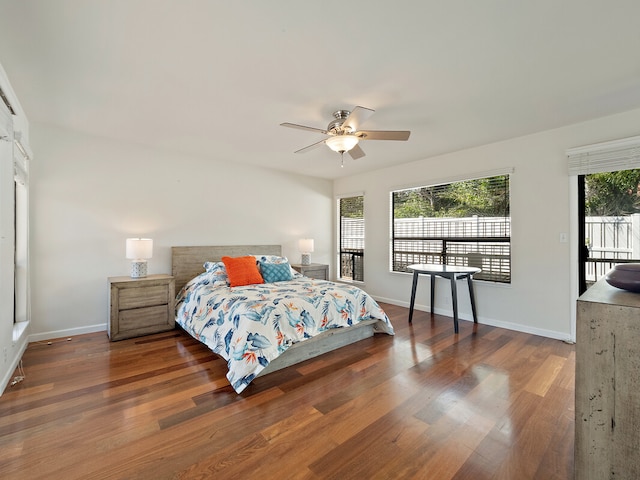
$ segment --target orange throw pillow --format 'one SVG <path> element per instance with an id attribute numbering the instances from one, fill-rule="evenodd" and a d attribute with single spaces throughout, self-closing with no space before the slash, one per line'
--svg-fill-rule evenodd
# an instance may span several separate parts
<path id="1" fill-rule="evenodd" d="M 264 281 L 258 269 L 255 256 L 231 257 L 226 256 L 221 259 L 225 266 L 231 287 L 258 284 L 263 284 Z"/>

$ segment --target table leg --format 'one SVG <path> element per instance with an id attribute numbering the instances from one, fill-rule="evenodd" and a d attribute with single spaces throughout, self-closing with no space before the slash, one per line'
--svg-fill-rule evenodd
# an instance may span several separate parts
<path id="1" fill-rule="evenodd" d="M 472 281 L 472 275 L 468 275 L 467 278 L 471 305 L 474 322 L 474 323 L 478 323 L 476 310 L 475 299 L 474 291 Z"/>
<path id="2" fill-rule="evenodd" d="M 418 272 L 414 271 L 413 276 L 412 292 L 411 293 L 410 303 L 409 318 L 407 322 L 412 323 L 412 319 L 414 308 L 416 291 L 417 287 L 418 277 Z"/>
<path id="3" fill-rule="evenodd" d="M 458 314 L 457 297 L 456 276 L 454 273 L 451 277 L 451 282 L 452 300 L 453 304 L 454 326 L 454 331 L 456 334 L 459 332 L 458 323 Z"/>
<path id="4" fill-rule="evenodd" d="M 433 316 L 434 312 L 434 305 L 435 287 L 435 283 L 436 277 L 433 273 L 430 276 L 430 305 L 431 313 Z"/>

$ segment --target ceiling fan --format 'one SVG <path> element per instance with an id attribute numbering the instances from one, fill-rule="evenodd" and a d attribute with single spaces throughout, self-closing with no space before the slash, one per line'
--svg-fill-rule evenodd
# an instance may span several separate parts
<path id="1" fill-rule="evenodd" d="M 410 135 L 410 131 L 359 130 L 360 124 L 365 122 L 376 111 L 357 105 L 352 111 L 346 110 L 338 110 L 333 113 L 334 119 L 328 125 L 326 129 L 315 128 L 291 123 L 282 123 L 281 126 L 300 129 L 324 134 L 328 137 L 294 152 L 295 153 L 304 153 L 324 143 L 332 150 L 343 155 L 346 151 L 354 160 L 366 156 L 359 144 L 360 140 L 388 140 L 407 141 Z"/>

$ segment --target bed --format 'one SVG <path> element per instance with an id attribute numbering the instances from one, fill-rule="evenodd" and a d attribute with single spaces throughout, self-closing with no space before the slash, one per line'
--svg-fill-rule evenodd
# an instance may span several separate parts
<path id="1" fill-rule="evenodd" d="M 387 316 L 374 299 L 362 290 L 351 285 L 304 277 L 290 268 L 288 260 L 281 256 L 281 247 L 277 245 L 251 245 L 247 246 L 202 246 L 172 247 L 172 271 L 178 293 L 176 300 L 176 323 L 188 333 L 227 361 L 228 369 L 227 378 L 236 392 L 240 393 L 257 377 L 306 360 L 379 333 L 394 335 L 393 328 Z M 222 258 L 249 256 L 254 256 L 256 263 L 264 274 L 265 283 L 230 287 Z M 271 269 L 281 273 L 290 270 L 290 279 L 272 281 Z"/>

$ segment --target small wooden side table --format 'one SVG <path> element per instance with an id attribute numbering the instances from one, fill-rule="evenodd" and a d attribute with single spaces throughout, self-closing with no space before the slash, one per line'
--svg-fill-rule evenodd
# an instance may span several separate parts
<path id="1" fill-rule="evenodd" d="M 308 265 L 296 264 L 291 264 L 292 268 L 293 268 L 300 273 L 305 276 L 316 279 L 329 280 L 329 271 L 328 273 L 329 266 L 325 264 L 312 263 Z"/>
<path id="2" fill-rule="evenodd" d="M 173 276 L 164 274 L 157 274 L 139 278 L 134 278 L 123 276 L 109 278 L 110 294 L 110 312 L 108 330 L 109 337 L 113 341 L 170 330 L 175 327 L 175 281 Z"/>

